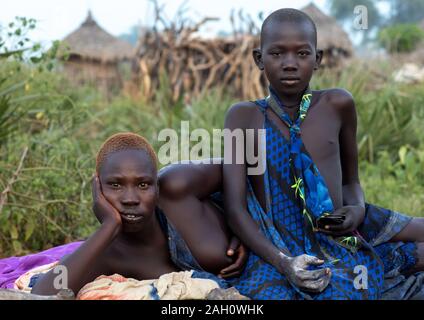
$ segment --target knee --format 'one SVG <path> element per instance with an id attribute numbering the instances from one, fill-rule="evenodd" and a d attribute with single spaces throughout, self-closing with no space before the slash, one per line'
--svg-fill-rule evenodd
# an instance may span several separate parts
<path id="1" fill-rule="evenodd" d="M 418 218 L 414 217 L 408 225 L 397 235 L 392 239 L 395 241 L 401 241 L 406 242 L 410 241 L 417 242 L 424 242 L 424 218 Z"/>
<path id="2" fill-rule="evenodd" d="M 417 233 L 418 238 L 417 241 L 420 242 L 424 242 L 424 218 L 414 218 L 413 221 L 414 219 L 416 223 L 418 228 Z"/>
<path id="3" fill-rule="evenodd" d="M 424 242 L 424 218 L 413 218 L 412 220 L 413 230 L 412 228 L 413 232 L 411 233 L 415 234 L 415 241 L 420 242 Z"/>
<path id="4" fill-rule="evenodd" d="M 159 188 L 160 196 L 171 199 L 177 199 L 188 194 L 190 189 L 188 182 L 181 173 L 171 167 L 160 170 L 158 182 L 159 182 Z"/>

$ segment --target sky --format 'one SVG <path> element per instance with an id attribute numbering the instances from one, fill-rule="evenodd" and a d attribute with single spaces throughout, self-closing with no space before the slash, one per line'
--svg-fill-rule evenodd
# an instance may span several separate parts
<path id="1" fill-rule="evenodd" d="M 150 0 L 122 0 L 116 1 L 106 0 L 0 0 L 0 25 L 5 25 L 13 20 L 17 15 L 38 20 L 37 29 L 31 33 L 30 38 L 35 41 L 47 41 L 60 40 L 77 28 L 85 19 L 90 8 L 95 19 L 102 27 L 115 36 L 128 32 L 132 26 L 139 24 L 150 25 L 152 21 L 151 14 L 153 6 Z M 249 13 L 255 18 L 261 10 L 266 14 L 283 7 L 293 7 L 299 9 L 309 4 L 312 0 L 212 0 L 186 0 L 186 4 L 192 18 L 197 21 L 206 16 L 222 18 L 219 22 L 210 22 L 202 31 L 205 35 L 214 34 L 221 30 L 231 31 L 231 25 L 229 21 L 230 12 L 232 8 L 238 9 L 243 8 L 244 12 Z M 165 11 L 169 17 L 173 17 L 183 2 L 182 0 L 159 0 L 159 4 L 165 4 Z M 313 2 L 323 11 L 327 13 L 326 0 L 314 0 Z"/>

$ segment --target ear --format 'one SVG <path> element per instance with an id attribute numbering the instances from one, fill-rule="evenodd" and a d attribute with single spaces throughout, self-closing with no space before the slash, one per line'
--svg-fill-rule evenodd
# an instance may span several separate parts
<path id="1" fill-rule="evenodd" d="M 262 53 L 260 49 L 258 48 L 257 48 L 252 51 L 253 58 L 258 68 L 262 71 L 264 70 L 264 66 L 262 57 Z"/>
<path id="2" fill-rule="evenodd" d="M 317 70 L 319 67 L 321 63 L 323 56 L 323 50 L 317 50 L 316 53 L 316 58 L 314 70 Z"/>

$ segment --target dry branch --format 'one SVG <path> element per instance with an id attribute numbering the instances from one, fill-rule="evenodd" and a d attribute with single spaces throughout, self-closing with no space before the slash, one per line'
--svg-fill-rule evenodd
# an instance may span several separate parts
<path id="1" fill-rule="evenodd" d="M 241 10 L 231 12 L 230 19 L 233 31 L 231 37 L 219 37 L 212 39 L 205 39 L 198 36 L 197 32 L 203 26 L 217 18 L 207 17 L 201 19 L 196 23 L 185 17 L 185 8 L 180 9 L 174 21 L 170 21 L 165 15 L 161 6 L 154 0 L 155 24 L 149 31 L 144 32 L 138 43 L 133 73 L 133 93 L 141 93 L 145 99 L 151 99 L 154 95 L 163 85 L 163 76 L 167 76 L 170 95 L 174 103 L 181 98 L 188 103 L 192 98 L 203 95 L 213 88 L 225 88 L 234 96 L 244 100 L 251 100 L 266 95 L 267 82 L 264 76 L 253 63 L 252 51 L 259 46 L 259 38 L 260 28 L 252 17 Z M 322 65 L 326 67 L 333 67 L 338 65 L 342 58 L 350 55 L 349 43 L 336 46 L 338 40 L 331 39 L 335 35 L 344 41 L 344 34 L 334 22 L 314 6 L 310 5 L 304 9 L 314 18 L 327 36 L 321 38 L 325 54 Z"/>
<path id="2" fill-rule="evenodd" d="M 8 193 L 12 190 L 11 189 L 12 185 L 15 183 L 18 177 L 21 170 L 28 151 L 28 147 L 25 147 L 24 151 L 23 152 L 18 166 L 16 170 L 9 181 L 6 187 L 0 195 L 0 215 L 1 213 L 3 208 L 7 200 Z"/>
<path id="3" fill-rule="evenodd" d="M 161 76 L 166 75 L 170 86 L 169 91 L 173 101 L 183 98 L 185 102 L 208 92 L 212 87 L 225 88 L 236 96 L 245 99 L 252 99 L 265 95 L 266 80 L 254 65 L 251 56 L 251 51 L 259 45 L 258 28 L 251 17 L 240 11 L 231 19 L 240 21 L 233 35 L 229 38 L 202 39 L 197 34 L 200 28 L 209 22 L 219 20 L 213 17 L 206 17 L 197 22 L 193 22 L 184 16 L 185 10 L 181 9 L 174 21 L 169 21 L 156 1 L 154 1 L 155 25 L 150 31 L 144 32 L 138 43 L 137 54 L 137 60 L 134 64 L 134 85 L 146 99 L 152 98 L 161 85 Z"/>

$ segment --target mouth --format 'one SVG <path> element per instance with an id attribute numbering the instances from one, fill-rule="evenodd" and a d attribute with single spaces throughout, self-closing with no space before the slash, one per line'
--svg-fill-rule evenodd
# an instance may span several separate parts
<path id="1" fill-rule="evenodd" d="M 130 213 L 120 213 L 120 215 L 123 221 L 127 223 L 137 223 L 143 220 L 144 218 L 144 216 L 140 214 Z"/>
<path id="2" fill-rule="evenodd" d="M 280 79 L 280 81 L 283 85 L 292 86 L 298 84 L 300 81 L 300 79 L 295 77 L 288 77 Z"/>

